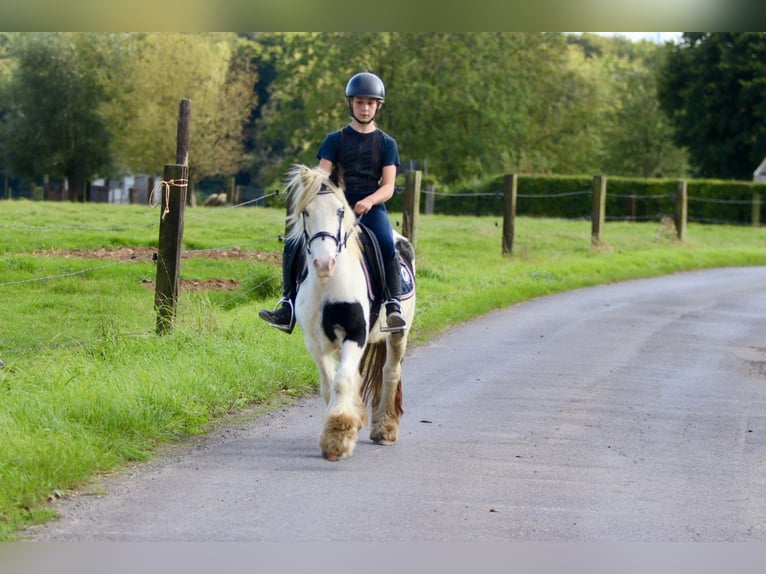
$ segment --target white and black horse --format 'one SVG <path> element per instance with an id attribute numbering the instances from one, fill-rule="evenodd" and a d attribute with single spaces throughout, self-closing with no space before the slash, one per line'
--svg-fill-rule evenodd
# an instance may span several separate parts
<path id="1" fill-rule="evenodd" d="M 293 239 L 303 241 L 307 257 L 307 275 L 300 285 L 296 300 L 296 318 L 304 334 L 305 343 L 318 368 L 325 409 L 319 444 L 324 458 L 335 461 L 353 454 L 359 432 L 367 423 L 367 402 L 371 405 L 370 440 L 380 444 L 391 444 L 397 441 L 402 410 L 402 364 L 415 311 L 414 252 L 408 240 L 394 231 L 397 249 L 403 263 L 402 270 L 405 287 L 402 303 L 408 327 L 399 333 L 383 333 L 380 326 L 385 324 L 385 307 L 374 300 L 375 286 L 369 285 L 371 273 L 363 255 L 360 226 L 340 187 L 334 185 L 327 174 L 318 168 L 296 165 L 288 172 L 287 189 L 292 207 L 288 220 L 288 235 Z"/>

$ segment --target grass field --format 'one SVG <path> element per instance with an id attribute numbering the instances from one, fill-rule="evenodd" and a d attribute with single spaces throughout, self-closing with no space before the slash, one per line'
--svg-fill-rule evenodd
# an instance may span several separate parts
<path id="1" fill-rule="evenodd" d="M 258 309 L 275 304 L 281 288 L 280 261 L 283 212 L 269 208 L 187 209 L 181 277 L 188 289 L 182 289 L 175 328 L 169 335 L 156 336 L 153 287 L 157 267 L 150 256 L 157 243 L 159 212 L 145 207 L 0 200 L 0 361 L 0 536 L 0 540 L 14 540 L 18 529 L 53 517 L 48 501 L 84 484 L 92 475 L 151 457 L 158 446 L 204 432 L 219 418 L 255 406 L 267 408 L 316 391 L 316 373 L 299 331 L 288 337 L 257 320 Z M 672 227 L 661 223 L 607 223 L 604 246 L 590 247 L 590 222 L 519 218 L 513 257 L 501 255 L 501 221 L 496 218 L 429 216 L 420 220 L 417 251 L 418 307 L 410 344 L 422 343 L 452 325 L 495 309 L 544 295 L 604 283 L 712 267 L 766 264 L 766 229 L 689 224 L 687 243 L 677 243 Z"/>

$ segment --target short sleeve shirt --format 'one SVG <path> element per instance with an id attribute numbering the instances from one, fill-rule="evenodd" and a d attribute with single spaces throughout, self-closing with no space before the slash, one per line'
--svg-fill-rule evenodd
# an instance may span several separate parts
<path id="1" fill-rule="evenodd" d="M 318 160 L 325 159 L 342 168 L 343 177 L 347 193 L 371 193 L 378 189 L 383 167 L 390 165 L 400 166 L 400 161 L 397 143 L 395 139 L 379 129 L 369 133 L 359 133 L 350 126 L 346 126 L 341 130 L 327 134 L 320 147 L 317 156 Z"/>

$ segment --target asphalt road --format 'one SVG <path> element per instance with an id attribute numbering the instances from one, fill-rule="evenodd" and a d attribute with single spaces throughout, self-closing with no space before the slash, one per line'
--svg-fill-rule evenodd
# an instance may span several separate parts
<path id="1" fill-rule="evenodd" d="M 587 289 L 543 298 L 508 308 L 455 328 L 433 342 L 410 350 L 404 364 L 404 416 L 399 443 L 388 447 L 371 444 L 365 431 L 353 457 L 333 464 L 322 459 L 317 444 L 321 413 L 319 398 L 304 399 L 295 406 L 228 425 L 176 453 L 107 478 L 91 491 L 59 501 L 62 519 L 26 533 L 27 538 L 42 541 L 383 541 L 766 541 L 766 267 L 696 272 Z"/>

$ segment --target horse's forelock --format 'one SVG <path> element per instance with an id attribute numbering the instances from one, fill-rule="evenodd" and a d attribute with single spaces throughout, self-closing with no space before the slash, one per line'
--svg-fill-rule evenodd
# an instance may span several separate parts
<path id="1" fill-rule="evenodd" d="M 310 168 L 304 165 L 294 165 L 287 174 L 286 192 L 291 202 L 291 211 L 287 219 L 290 236 L 298 236 L 302 233 L 301 212 L 312 202 L 319 192 L 328 189 L 339 199 L 345 203 L 345 195 L 342 189 L 332 183 L 328 175 L 318 167 Z M 353 225 L 354 221 L 354 214 L 347 208 L 343 223 L 348 226 Z"/>

